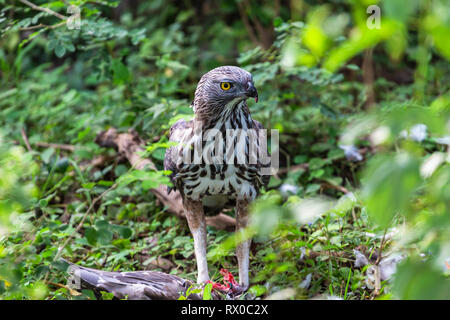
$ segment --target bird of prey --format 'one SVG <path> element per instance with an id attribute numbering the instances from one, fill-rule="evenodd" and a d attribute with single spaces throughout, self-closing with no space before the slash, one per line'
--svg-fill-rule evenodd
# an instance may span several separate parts
<path id="1" fill-rule="evenodd" d="M 261 173 L 261 168 L 271 165 L 261 162 L 259 158 L 255 161 L 250 161 L 249 156 L 252 151 L 266 150 L 260 143 L 259 135 L 251 135 L 250 132 L 263 133 L 263 125 L 252 119 L 247 103 L 247 98 L 254 98 L 258 102 L 258 93 L 254 85 L 252 74 L 236 66 L 223 66 L 214 69 L 203 75 L 197 86 L 193 103 L 194 117 L 192 121 L 179 120 L 170 129 L 170 141 L 178 143 L 165 151 L 164 168 L 172 172 L 170 177 L 174 188 L 181 193 L 185 213 L 194 241 L 194 247 L 197 264 L 197 283 L 203 283 L 209 280 L 206 252 L 207 245 L 205 215 L 210 212 L 217 212 L 228 206 L 235 206 L 236 218 L 236 232 L 248 226 L 248 205 L 258 194 L 261 187 L 267 185 L 270 175 Z M 247 240 L 237 245 L 236 251 L 239 269 L 239 287 L 243 291 L 249 288 L 249 252 L 251 240 Z M 207 131 L 233 143 L 221 143 L 216 139 L 205 137 Z"/>

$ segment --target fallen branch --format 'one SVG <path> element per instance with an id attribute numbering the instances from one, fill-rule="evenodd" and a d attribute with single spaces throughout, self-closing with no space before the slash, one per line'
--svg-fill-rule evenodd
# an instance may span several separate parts
<path id="1" fill-rule="evenodd" d="M 156 170 L 155 166 L 151 160 L 147 158 L 142 158 L 141 154 L 143 154 L 145 150 L 142 146 L 144 142 L 135 131 L 131 129 L 126 133 L 118 133 L 116 129 L 111 128 L 106 131 L 100 132 L 96 137 L 95 141 L 100 147 L 113 148 L 126 157 L 131 165 L 138 170 L 142 170 L 148 168 Z M 169 194 L 166 186 L 160 185 L 157 189 L 149 189 L 163 205 L 167 207 L 168 212 L 172 213 L 181 218 L 185 218 L 181 195 L 179 192 L 173 191 Z M 235 219 L 225 214 L 220 214 L 210 217 L 206 217 L 206 221 L 207 225 L 212 226 L 218 229 L 232 230 L 235 226 Z"/>

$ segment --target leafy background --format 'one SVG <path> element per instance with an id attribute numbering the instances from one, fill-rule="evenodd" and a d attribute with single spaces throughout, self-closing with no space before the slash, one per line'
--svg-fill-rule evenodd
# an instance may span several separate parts
<path id="1" fill-rule="evenodd" d="M 446 0 L 418 1 L 395 0 L 273 1 L 86 1 L 0 0 L 0 84 L 0 297 L 4 299 L 96 299 L 89 290 L 78 295 L 66 286 L 65 266 L 57 260 L 61 256 L 80 265 L 107 270 L 161 270 L 194 280 L 196 276 L 193 242 L 186 223 L 167 213 L 147 189 L 168 181 L 162 171 L 149 171 L 143 176 L 132 170 L 126 161 L 112 150 L 100 148 L 93 142 L 97 133 L 111 126 L 123 131 L 133 128 L 148 141 L 148 155 L 161 170 L 169 126 L 180 117 L 192 117 L 190 106 L 198 79 L 211 68 L 222 65 L 238 65 L 253 73 L 261 102 L 249 104 L 254 118 L 280 132 L 280 170 L 252 207 L 252 225 L 248 231 L 254 238 L 251 253 L 251 288 L 245 298 L 311 299 L 316 298 L 365 299 L 450 299 L 450 169 L 449 164 L 450 98 L 450 8 Z M 224 267 L 237 274 L 237 262 L 234 256 L 235 238 L 227 232 L 208 228 L 208 259 L 213 279 L 221 278 L 218 271 Z M 367 8 L 376 3 L 381 9 L 380 29 L 369 29 Z M 68 28 L 66 21 L 74 13 L 67 10 L 71 4 L 80 9 L 79 29 Z M 373 276 L 385 266 L 398 268 L 387 277 Z M 390 264 L 391 257 L 401 257 Z"/>

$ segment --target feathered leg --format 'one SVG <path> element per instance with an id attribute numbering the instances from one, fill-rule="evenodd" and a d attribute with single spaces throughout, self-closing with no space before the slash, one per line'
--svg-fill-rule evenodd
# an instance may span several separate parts
<path id="1" fill-rule="evenodd" d="M 196 201 L 185 199 L 183 202 L 185 213 L 191 233 L 192 233 L 194 241 L 194 247 L 197 265 L 197 270 L 198 274 L 197 281 L 199 283 L 203 283 L 209 280 L 209 276 L 207 263 L 206 252 L 207 247 L 206 226 L 206 221 L 203 209 L 203 205 L 200 201 Z"/>
<path id="2" fill-rule="evenodd" d="M 243 290 L 247 290 L 249 286 L 249 254 L 251 239 L 249 239 L 237 245 L 236 253 L 238 261 L 239 271 L 239 283 Z M 236 206 L 236 233 L 243 229 L 247 227 L 248 223 L 248 200 L 238 200 Z"/>

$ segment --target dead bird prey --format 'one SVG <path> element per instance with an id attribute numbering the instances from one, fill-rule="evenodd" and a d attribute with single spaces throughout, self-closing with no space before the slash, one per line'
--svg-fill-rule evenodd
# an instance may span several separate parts
<path id="1" fill-rule="evenodd" d="M 261 174 L 261 168 L 267 168 L 271 165 L 259 159 L 250 162 L 250 155 L 261 154 L 261 150 L 266 150 L 266 146 L 260 145 L 258 137 L 264 131 L 260 123 L 252 119 L 246 100 L 252 96 L 257 103 L 258 95 L 251 74 L 243 69 L 232 66 L 223 66 L 214 69 L 205 74 L 198 83 L 192 105 L 195 115 L 193 121 L 180 120 L 173 125 L 170 131 L 170 141 L 179 142 L 167 150 L 164 162 L 165 170 L 170 170 L 173 188 L 178 189 L 182 196 L 184 208 L 190 230 L 193 236 L 198 275 L 197 282 L 202 283 L 209 280 L 206 252 L 207 247 L 205 213 L 219 211 L 227 205 L 234 205 L 236 213 L 236 232 L 248 225 L 248 205 L 257 195 L 261 187 L 267 184 L 270 177 L 268 173 Z M 241 291 L 249 288 L 249 252 L 251 239 L 237 245 L 237 256 L 239 268 L 239 283 Z"/>
<path id="2" fill-rule="evenodd" d="M 110 272 L 79 266 L 69 262 L 64 259 L 60 261 L 69 265 L 68 271 L 69 275 L 68 282 L 69 287 L 77 290 L 88 289 L 92 290 L 99 300 L 102 296 L 101 291 L 113 293 L 114 297 L 118 299 L 143 300 L 175 300 L 179 298 L 180 294 L 185 295 L 192 283 L 179 277 L 161 272 L 155 271 Z M 189 299 L 198 300 L 203 298 L 196 294 L 190 294 Z M 214 296 L 217 300 L 220 296 Z"/>

